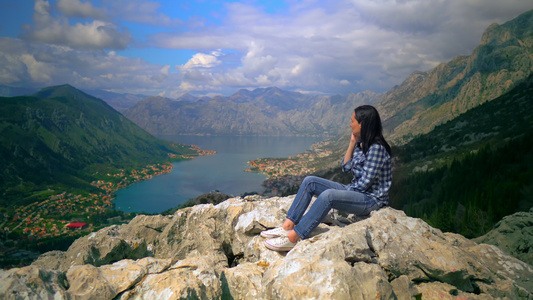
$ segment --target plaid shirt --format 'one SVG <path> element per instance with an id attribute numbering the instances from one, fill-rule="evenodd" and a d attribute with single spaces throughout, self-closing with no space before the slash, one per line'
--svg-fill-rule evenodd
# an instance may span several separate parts
<path id="1" fill-rule="evenodd" d="M 352 172 L 354 176 L 350 185 L 347 185 L 347 189 L 366 193 L 379 201 L 383 201 L 388 204 L 389 197 L 388 194 L 392 181 L 392 174 L 391 157 L 382 145 L 377 143 L 370 146 L 365 156 L 362 150 L 358 145 L 354 150 L 352 158 L 347 162 L 342 164 L 342 170 L 345 172 Z"/>

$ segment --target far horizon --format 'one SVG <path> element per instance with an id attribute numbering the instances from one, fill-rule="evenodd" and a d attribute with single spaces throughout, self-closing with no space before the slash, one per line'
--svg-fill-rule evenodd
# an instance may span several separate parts
<path id="1" fill-rule="evenodd" d="M 91 92 L 115 94 L 116 95 L 132 95 L 142 97 L 153 97 L 159 95 L 151 95 L 128 93 L 130 92 L 119 93 L 108 90 L 100 89 L 82 89 L 68 83 L 56 85 L 32 88 L 20 87 L 4 85 L 0 85 L 0 97 L 25 96 L 30 95 L 44 89 L 63 86 L 67 85 L 84 92 L 93 96 Z M 182 94 L 175 98 L 169 97 L 164 97 L 170 99 L 177 100 L 181 98 L 189 96 L 197 99 L 198 100 L 204 98 L 212 98 L 220 96 L 223 97 L 229 97 L 239 93 L 244 90 L 252 92 L 260 90 L 277 89 L 287 92 L 299 93 L 303 95 L 337 95 L 333 93 L 306 93 L 298 91 L 293 91 L 287 90 L 274 86 L 267 87 L 247 88 L 240 89 L 231 94 L 227 95 L 217 94 L 206 96 L 208 95 L 195 95 L 189 92 Z M 3 89 L 13 89 L 9 95 L 2 90 Z M 366 93 L 370 92 L 374 93 L 376 92 L 367 90 L 354 94 L 362 93 Z"/>

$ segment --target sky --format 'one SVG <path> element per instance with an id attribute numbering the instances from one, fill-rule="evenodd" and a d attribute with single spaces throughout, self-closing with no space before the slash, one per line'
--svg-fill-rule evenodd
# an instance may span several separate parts
<path id="1" fill-rule="evenodd" d="M 124 0 L 1 0 L 0 5 L 0 85 L 39 88 L 67 83 L 84 90 L 98 89 L 121 93 L 156 95 L 175 98 L 187 93 L 199 96 L 230 95 L 241 89 L 273 87 L 306 93 L 337 94 L 357 93 L 368 90 L 381 93 L 399 84 L 415 71 L 427 71 L 460 55 L 470 55 L 479 42 L 485 29 L 493 23 L 502 24 L 533 8 L 532 0 L 327 0 L 250 1 Z"/>

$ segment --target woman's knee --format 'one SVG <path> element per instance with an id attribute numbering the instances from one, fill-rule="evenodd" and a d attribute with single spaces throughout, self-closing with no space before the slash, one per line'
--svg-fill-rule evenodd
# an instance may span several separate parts
<path id="1" fill-rule="evenodd" d="M 306 176 L 302 182 L 302 185 L 306 185 L 315 181 L 319 177 L 313 176 Z"/>
<path id="2" fill-rule="evenodd" d="M 326 190 L 320 194 L 316 201 L 322 202 L 328 206 L 331 206 L 331 204 L 333 201 L 335 197 L 335 191 L 337 190 L 332 189 L 328 189 Z"/>
<path id="3" fill-rule="evenodd" d="M 319 178 L 315 176 L 306 176 L 302 182 L 301 187 L 305 188 L 307 191 L 314 192 L 316 188 L 316 183 L 317 183 Z"/>

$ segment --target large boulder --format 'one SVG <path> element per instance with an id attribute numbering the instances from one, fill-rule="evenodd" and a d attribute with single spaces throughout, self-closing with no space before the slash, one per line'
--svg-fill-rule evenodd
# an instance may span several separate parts
<path id="1" fill-rule="evenodd" d="M 71 297 L 77 299 L 111 299 L 117 295 L 132 288 L 147 276 L 159 273 L 169 268 L 171 261 L 170 259 L 157 259 L 148 257 L 135 261 L 127 259 L 119 261 L 109 265 L 105 265 L 98 268 L 92 265 L 76 265 L 72 267 L 67 271 L 66 276 L 70 285 L 68 292 Z"/>
<path id="2" fill-rule="evenodd" d="M 158 244 L 158 239 L 161 232 L 172 220 L 172 216 L 165 216 L 159 215 L 153 216 L 139 215 L 129 223 L 121 226 L 114 225 L 92 233 L 73 242 L 67 251 L 50 251 L 40 256 L 33 264 L 48 269 L 59 270 L 65 272 L 72 266 L 77 265 L 90 264 L 94 266 L 99 266 L 112 263 L 125 258 L 133 259 L 137 259 L 149 256 L 153 256 L 154 244 Z"/>
<path id="3" fill-rule="evenodd" d="M 59 271 L 48 270 L 35 266 L 29 266 L 22 268 L 17 268 L 6 271 L 0 271 L 0 299 L 68 299 L 68 294 L 67 290 L 69 287 L 68 282 L 64 273 Z"/>
<path id="4" fill-rule="evenodd" d="M 340 219 L 338 214 L 330 214 L 330 223 L 320 225 L 307 240 L 300 241 L 293 250 L 287 253 L 272 252 L 264 247 L 259 231 L 281 225 L 294 196 L 265 199 L 256 196 L 230 199 L 217 205 L 207 204 L 179 210 L 170 216 L 139 216 L 128 224 L 110 227 L 78 240 L 65 252 L 55 251 L 44 255 L 31 266 L 0 272 L 0 299 L 30 299 L 38 297 L 45 299 L 258 299 L 409 299 L 413 297 L 449 299 L 490 299 L 494 298 L 533 299 L 533 267 L 505 253 L 495 246 L 476 243 L 456 234 L 443 233 L 419 219 L 408 217 L 401 211 L 387 207 L 372 213 L 370 217 L 346 225 L 348 219 L 356 220 L 352 217 Z"/>
<path id="5" fill-rule="evenodd" d="M 495 225 L 493 229 L 486 234 L 473 240 L 479 243 L 485 243 L 497 246 L 505 252 L 533 266 L 533 208 L 531 208 L 529 212 L 519 212 L 505 217 Z"/>

